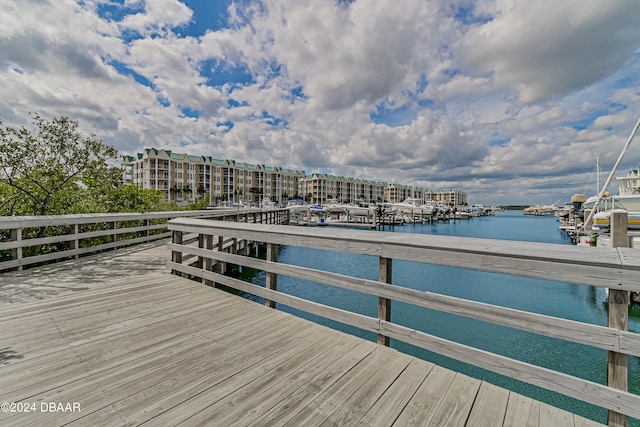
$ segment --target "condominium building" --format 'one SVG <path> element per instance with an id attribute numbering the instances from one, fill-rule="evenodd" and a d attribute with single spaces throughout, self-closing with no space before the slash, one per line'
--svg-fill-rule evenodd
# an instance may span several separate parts
<path id="1" fill-rule="evenodd" d="M 397 184 L 389 184 L 386 188 L 386 200 L 392 203 L 398 203 L 410 198 L 419 200 L 421 203 L 425 203 L 430 200 L 432 200 L 430 191 L 424 188 L 409 185 Z"/>
<path id="2" fill-rule="evenodd" d="M 400 202 L 408 198 L 418 199 L 424 203 L 429 200 L 436 200 L 452 206 L 467 205 L 467 194 L 458 190 L 447 190 L 433 191 L 420 187 L 317 173 L 305 176 L 305 171 L 240 162 L 233 160 L 221 160 L 206 156 L 197 156 L 175 153 L 170 150 L 148 148 L 134 156 L 122 156 L 123 181 L 148 189 L 155 189 L 165 192 L 168 200 L 183 203 L 198 200 L 208 195 L 210 205 L 230 204 L 242 201 L 258 205 L 266 196 L 274 203 L 283 204 L 289 199 L 301 197 L 312 203 L 323 204 L 332 199 L 342 202 Z"/>
<path id="3" fill-rule="evenodd" d="M 195 156 L 177 153 L 167 150 L 150 148 L 134 156 L 122 156 L 123 181 L 149 189 L 154 189 L 166 192 L 168 200 L 183 203 L 200 199 L 208 193 L 210 205 L 243 201 L 257 204 L 265 197 L 269 197 L 273 202 L 280 203 L 298 195 L 300 182 L 305 176 L 305 172 L 278 167 L 268 167 L 264 165 L 239 162 L 232 160 L 220 160 L 207 156 Z"/>
<path id="4" fill-rule="evenodd" d="M 301 190 L 301 195 L 306 198 L 309 202 L 317 204 L 324 204 L 329 200 L 336 200 L 342 202 L 362 202 L 366 203 L 381 202 L 384 200 L 384 196 L 385 188 L 387 184 L 383 182 L 337 176 L 327 174 L 315 173 L 305 177 L 302 181 Z"/>
<path id="5" fill-rule="evenodd" d="M 467 193 L 459 190 L 448 189 L 450 190 L 439 190 L 430 192 L 430 198 L 433 200 L 439 201 L 450 206 L 465 206 L 468 204 L 467 197 Z"/>

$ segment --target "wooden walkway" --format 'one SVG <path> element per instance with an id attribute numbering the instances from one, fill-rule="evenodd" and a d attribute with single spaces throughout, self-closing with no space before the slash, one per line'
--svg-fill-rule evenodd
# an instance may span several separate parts
<path id="1" fill-rule="evenodd" d="M 599 424 L 495 386 L 369 342 L 170 274 L 164 264 L 171 254 L 160 244 L 149 244 L 52 266 L 0 275 L 0 402 L 16 402 L 15 412 L 0 412 L 0 426 L 48 425 L 164 425 L 275 426 L 414 425 L 437 426 L 593 426 Z"/>

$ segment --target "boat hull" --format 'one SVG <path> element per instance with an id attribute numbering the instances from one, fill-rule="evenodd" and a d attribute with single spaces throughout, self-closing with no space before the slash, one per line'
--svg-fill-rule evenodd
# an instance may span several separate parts
<path id="1" fill-rule="evenodd" d="M 594 215 L 593 220 L 593 227 L 600 229 L 605 229 L 610 227 L 610 212 L 599 212 Z M 640 230 L 640 212 L 628 212 L 627 229 L 632 230 Z"/>

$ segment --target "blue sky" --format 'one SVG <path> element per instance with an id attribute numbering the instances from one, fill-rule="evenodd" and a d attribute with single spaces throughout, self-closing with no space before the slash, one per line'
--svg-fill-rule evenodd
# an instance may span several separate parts
<path id="1" fill-rule="evenodd" d="M 238 0 L 234 1 L 120 0 L 7 0 L 0 3 L 0 118 L 9 125 L 28 124 L 30 111 L 46 117 L 68 116 L 125 155 L 153 147 L 249 162 L 442 189 L 456 188 L 467 192 L 471 203 L 502 204 L 567 202 L 573 193 L 595 193 L 593 172 L 597 155 L 604 170 L 611 167 L 640 114 L 640 33 L 637 29 L 640 3 L 634 0 L 541 0 L 533 2 L 422 0 Z M 639 166 L 640 152 L 638 141 L 623 163 L 623 169 Z"/>

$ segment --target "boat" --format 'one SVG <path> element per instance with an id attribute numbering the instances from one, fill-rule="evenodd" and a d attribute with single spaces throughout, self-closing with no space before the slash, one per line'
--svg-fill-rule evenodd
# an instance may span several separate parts
<path id="1" fill-rule="evenodd" d="M 274 204 L 269 197 L 264 197 L 259 205 L 260 208 L 263 209 L 274 209 L 278 207 L 277 204 Z"/>
<path id="2" fill-rule="evenodd" d="M 611 210 L 597 212 L 593 216 L 593 221 L 592 226 L 596 229 L 601 229 L 599 230 L 608 229 L 610 225 Z M 627 212 L 627 230 L 640 230 L 640 212 Z"/>
<path id="3" fill-rule="evenodd" d="M 322 207 L 328 212 L 330 216 L 334 218 L 338 218 L 342 216 L 372 216 L 376 209 L 366 206 L 361 206 L 354 204 L 340 203 L 332 199 L 327 201 Z"/>
<path id="4" fill-rule="evenodd" d="M 438 204 L 434 201 L 430 201 L 424 204 L 421 199 L 413 198 L 408 198 L 400 202 L 391 204 L 392 208 L 397 210 L 400 214 L 408 214 L 428 216 L 435 216 L 438 211 Z"/>
<path id="5" fill-rule="evenodd" d="M 640 212 L 640 178 L 638 169 L 634 169 L 629 172 L 626 177 L 620 177 L 615 179 L 619 184 L 619 195 L 611 197 L 612 204 L 611 209 L 621 208 L 631 212 Z M 629 148 L 640 126 L 640 118 L 639 118 L 626 142 L 602 188 L 593 203 L 588 199 L 584 205 L 584 209 L 592 210 L 584 223 L 588 223 L 597 212 L 603 210 L 600 206 L 600 203 L 605 197 L 606 192 L 610 183 L 613 179 L 622 160 Z"/>
<path id="6" fill-rule="evenodd" d="M 639 169 L 633 169 L 628 172 L 626 176 L 615 178 L 619 185 L 619 194 L 613 197 L 620 206 L 629 211 L 633 211 L 640 212 L 640 173 Z"/>

